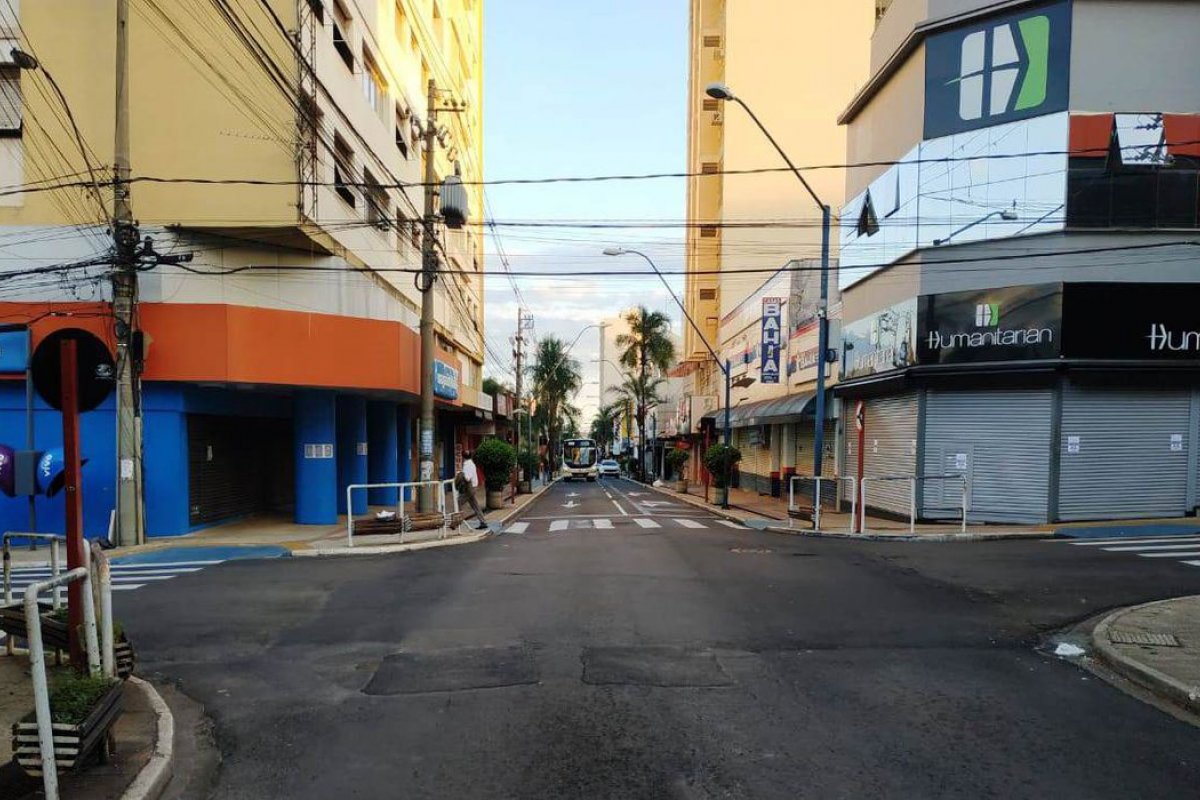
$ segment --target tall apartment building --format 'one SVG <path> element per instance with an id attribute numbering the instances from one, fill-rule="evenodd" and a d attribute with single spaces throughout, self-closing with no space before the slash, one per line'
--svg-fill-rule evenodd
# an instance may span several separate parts
<path id="1" fill-rule="evenodd" d="M 920 475 L 916 505 L 925 518 L 956 517 L 963 483 L 969 487 L 970 519 L 989 522 L 1037 522 L 1186 515 L 1200 506 L 1200 341 L 1195 310 L 1200 301 L 1200 253 L 1195 246 L 1200 200 L 1200 54 L 1193 42 L 1200 27 L 1200 4 L 1174 1 L 1060 0 L 1033 2 L 982 0 L 893 0 L 871 42 L 871 73 L 841 117 L 850 136 L 846 160 L 874 165 L 848 172 L 840 251 L 844 324 L 839 395 L 865 405 L 863 449 L 867 475 Z M 869 505 L 906 514 L 910 498 L 906 482 L 891 482 L 870 490 Z M 857 440 L 850 436 L 844 452 L 850 464 L 857 460 Z"/>
<path id="2" fill-rule="evenodd" d="M 415 428 L 420 389 L 419 322 L 421 298 L 412 273 L 420 268 L 428 89 L 437 87 L 436 178 L 460 172 L 474 209 L 481 208 L 482 148 L 482 0 L 236 0 L 214 3 L 133 2 L 129 27 L 132 205 L 141 230 L 159 253 L 194 253 L 191 264 L 151 268 L 140 275 L 139 328 L 144 332 L 141 417 L 144 433 L 145 527 L 150 535 L 172 535 L 258 512 L 281 512 L 302 523 L 331 523 L 344 510 L 346 484 L 409 479 L 414 473 Z M 9 119 L 0 139 L 0 235 L 8 273 L 107 255 L 114 134 L 115 4 L 76 0 L 12 3 L 5 36 L 40 60 L 41 71 L 0 66 Z M 453 229 L 435 228 L 441 277 L 434 286 L 437 308 L 437 457 L 444 476 L 493 407 L 481 390 L 483 351 L 483 248 L 475 228 Z M 64 271 L 56 278 L 3 276 L 0 321 L 28 324 L 34 346 L 59 327 L 85 328 L 115 349 L 108 266 Z M 85 522 L 89 536 L 105 531 L 117 481 L 112 396 L 83 419 Z M 0 382 L 0 443 L 24 447 L 25 403 L 21 382 Z M 38 449 L 59 444 L 59 416 L 39 401 L 35 414 Z M 6 529 L 25 529 L 25 499 L 0 499 L 0 520 Z M 38 499 L 38 528 L 62 529 L 62 500 Z M 102 185 L 45 190 L 57 181 L 78 184 L 87 171 L 81 145 Z M 59 84 L 81 136 L 79 144 L 48 78 Z M 395 491 L 371 491 L 371 503 L 395 502 Z M 366 510 L 364 493 L 355 498 L 356 511 Z"/>
<path id="3" fill-rule="evenodd" d="M 786 167 L 775 150 L 741 107 L 706 97 L 706 84 L 726 82 L 753 110 L 798 165 L 837 164 L 844 159 L 847 132 L 836 124 L 845 97 L 866 73 L 865 65 L 874 16 L 868 3 L 825 3 L 814 0 L 768 0 L 752 4 L 712 0 L 692 0 L 691 9 L 688 146 L 689 164 L 686 306 L 704 336 L 685 328 L 679 374 L 691 374 L 691 388 L 686 393 L 692 431 L 699 435 L 705 415 L 712 424 L 723 399 L 724 377 L 709 353 L 709 347 L 733 363 L 735 444 L 743 451 L 742 486 L 771 492 L 771 476 L 813 470 L 813 399 L 815 395 L 820 237 L 820 211 L 792 173 L 737 174 L 741 171 Z M 763 381 L 761 353 L 764 301 L 773 298 L 782 329 L 778 382 Z M 838 170 L 809 171 L 805 176 L 822 200 L 836 209 L 844 198 L 845 178 Z M 832 434 L 825 452 L 831 465 L 834 452 Z M 836 409 L 830 406 L 830 433 Z"/>

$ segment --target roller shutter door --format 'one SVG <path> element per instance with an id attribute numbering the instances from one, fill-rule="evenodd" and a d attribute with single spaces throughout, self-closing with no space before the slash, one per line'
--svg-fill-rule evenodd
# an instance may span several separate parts
<path id="1" fill-rule="evenodd" d="M 1166 389 L 1148 391 L 1071 387 L 1064 391 L 1060 449 L 1059 519 L 1066 520 L 1181 516 L 1185 514 L 1189 465 L 1188 444 L 1190 391 Z"/>
<path id="2" fill-rule="evenodd" d="M 742 461 L 740 462 L 741 484 L 742 489 L 763 494 L 770 494 L 770 447 L 763 435 L 764 425 L 735 429 L 740 443 L 738 447 L 742 454 Z"/>
<path id="3" fill-rule="evenodd" d="M 865 450 L 864 477 L 913 475 L 915 471 L 919 408 L 916 393 L 890 398 L 876 398 L 866 401 Z M 910 507 L 910 487 L 907 481 L 882 481 L 867 484 L 866 507 L 908 516 Z M 847 472 L 854 473 L 857 463 L 857 431 L 851 430 L 847 434 Z"/>
<path id="4" fill-rule="evenodd" d="M 928 391 L 925 412 L 925 475 L 964 475 L 970 483 L 969 520 L 980 522 L 1036 523 L 1046 521 L 1050 478 L 1049 459 L 1054 408 L 1051 389 L 992 391 Z M 922 516 L 932 519 L 960 518 L 962 485 L 957 481 L 926 480 L 923 485 Z"/>
<path id="5" fill-rule="evenodd" d="M 207 524 L 263 512 L 282 511 L 292 506 L 294 498 L 291 420 L 190 414 L 187 418 L 189 479 L 189 523 L 193 525 Z"/>

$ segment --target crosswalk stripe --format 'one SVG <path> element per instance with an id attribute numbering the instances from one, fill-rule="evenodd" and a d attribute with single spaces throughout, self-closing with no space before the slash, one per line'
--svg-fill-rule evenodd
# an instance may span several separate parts
<path id="1" fill-rule="evenodd" d="M 516 522 L 509 526 L 507 530 L 508 533 L 519 534 L 525 533 L 529 526 L 529 523 L 525 522 Z"/>
<path id="2" fill-rule="evenodd" d="M 1181 550 L 1191 550 L 1197 547 L 1196 543 L 1188 544 L 1154 545 L 1136 545 L 1101 548 L 1105 551 L 1110 552 L 1160 551 Z"/>
<path id="3" fill-rule="evenodd" d="M 1191 558 L 1200 557 L 1200 551 L 1188 552 L 1179 552 L 1167 552 L 1139 553 L 1138 556 L 1145 558 Z"/>
<path id="4" fill-rule="evenodd" d="M 598 518 L 593 520 L 593 524 L 594 528 L 611 530 L 613 527 L 613 523 L 611 519 L 605 518 Z"/>
<path id="5" fill-rule="evenodd" d="M 1196 561 L 1192 560 L 1194 561 L 1184 561 L 1180 563 L 1182 563 L 1187 565 L 1200 567 L 1200 561 Z"/>
<path id="6" fill-rule="evenodd" d="M 1140 544 L 1177 543 L 1200 542 L 1200 536 L 1173 536 L 1169 537 L 1139 538 L 1114 537 L 1097 540 L 1077 541 L 1066 542 L 1072 546 L 1093 547 L 1103 547 L 1119 543 Z"/>
<path id="7" fill-rule="evenodd" d="M 701 529 L 706 528 L 706 526 L 694 520 L 683 518 L 677 518 L 672 520 L 674 522 L 682 527 L 694 529 Z"/>
<path id="8" fill-rule="evenodd" d="M 550 531 L 554 532 L 563 530 L 569 527 L 569 520 L 553 520 L 550 525 Z"/>
<path id="9" fill-rule="evenodd" d="M 634 522 L 641 527 L 647 529 L 660 528 L 661 526 L 659 523 L 652 519 L 644 518 L 634 518 Z"/>
<path id="10" fill-rule="evenodd" d="M 197 567 L 193 568 L 140 570 L 135 571 L 129 570 L 111 570 L 111 575 L 115 577 L 120 576 L 129 576 L 154 575 L 158 574 L 171 575 L 199 572 L 203 568 Z M 45 579 L 51 576 L 50 570 L 12 570 L 14 579 L 18 578 Z"/>
<path id="11" fill-rule="evenodd" d="M 716 521 L 720 524 L 732 528 L 741 530 L 745 527 L 739 523 L 734 521 L 721 519 Z"/>

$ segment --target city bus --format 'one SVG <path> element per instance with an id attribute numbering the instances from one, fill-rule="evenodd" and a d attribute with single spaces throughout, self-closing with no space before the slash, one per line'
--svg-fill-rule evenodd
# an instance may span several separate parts
<path id="1" fill-rule="evenodd" d="M 563 442 L 562 449 L 563 462 L 562 476 L 564 481 L 571 481 L 577 479 L 585 479 L 590 482 L 594 482 L 597 478 L 599 473 L 598 465 L 599 453 L 596 442 L 591 439 L 568 439 Z"/>

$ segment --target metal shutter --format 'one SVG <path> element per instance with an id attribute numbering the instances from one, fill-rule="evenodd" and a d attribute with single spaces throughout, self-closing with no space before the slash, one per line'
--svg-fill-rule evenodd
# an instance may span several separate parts
<path id="1" fill-rule="evenodd" d="M 869 399 L 866 403 L 865 453 L 864 476 L 905 476 L 914 474 L 916 466 L 915 458 L 919 410 L 917 394 L 912 393 L 898 397 Z M 865 506 L 908 516 L 910 505 L 910 484 L 905 481 L 882 481 L 868 484 Z M 847 434 L 847 473 L 853 473 L 857 463 L 857 430 Z"/>
<path id="2" fill-rule="evenodd" d="M 1064 392 L 1060 447 L 1061 461 L 1058 514 L 1061 520 L 1179 516 L 1185 514 L 1189 460 L 1187 449 L 1189 422 L 1190 394 L 1187 390 L 1161 389 L 1149 391 L 1069 387 Z"/>
<path id="3" fill-rule="evenodd" d="M 797 474 L 811 476 L 813 472 L 813 458 L 815 419 L 808 417 L 794 424 L 794 435 L 795 443 L 794 462 Z M 837 420 L 833 418 L 826 418 L 824 441 L 825 451 L 822 463 L 822 475 L 828 477 L 836 476 L 836 434 Z"/>
<path id="4" fill-rule="evenodd" d="M 294 466 L 292 462 L 291 422 L 285 419 L 231 417 L 189 414 L 187 418 L 189 482 L 189 521 L 191 525 L 205 524 L 261 512 L 282 510 L 292 504 Z"/>
<path id="5" fill-rule="evenodd" d="M 741 480 L 740 489 L 767 495 L 770 491 L 769 469 L 770 459 L 770 446 L 764 444 L 762 438 L 763 425 L 737 429 L 739 443 L 738 447 L 742 454 L 740 465 Z"/>
<path id="6" fill-rule="evenodd" d="M 1054 408 L 1051 389 L 972 391 L 931 391 L 927 392 L 923 475 L 964 474 L 970 483 L 969 519 L 973 521 L 1034 523 L 1046 521 L 1050 478 L 1049 459 Z M 961 513 L 961 485 L 956 481 L 926 481 L 923 486 L 922 516 L 933 519 L 958 519 Z"/>

